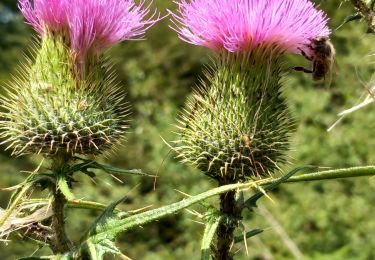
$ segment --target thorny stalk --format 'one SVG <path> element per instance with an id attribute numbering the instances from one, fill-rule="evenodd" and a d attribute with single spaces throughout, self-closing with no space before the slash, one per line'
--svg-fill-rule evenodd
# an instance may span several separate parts
<path id="1" fill-rule="evenodd" d="M 50 244 L 51 248 L 54 253 L 63 253 L 69 251 L 72 246 L 72 244 L 68 237 L 66 233 L 65 226 L 65 216 L 64 212 L 67 200 L 60 190 L 56 184 L 53 188 L 53 193 L 54 199 L 52 205 L 53 213 L 52 218 L 52 222 L 51 226 L 54 233 L 54 236 Z M 64 174 L 64 170 L 67 166 L 70 159 L 70 157 L 65 154 L 60 155 L 56 155 L 53 161 L 53 170 L 57 179 L 59 176 Z"/>
<path id="2" fill-rule="evenodd" d="M 238 226 L 241 219 L 241 208 L 237 206 L 236 197 L 236 191 L 230 191 L 220 195 L 220 213 L 223 218 L 218 227 L 217 232 L 217 239 L 213 257 L 216 260 L 232 260 L 233 256 L 230 251 L 232 246 L 234 242 L 234 231 Z"/>

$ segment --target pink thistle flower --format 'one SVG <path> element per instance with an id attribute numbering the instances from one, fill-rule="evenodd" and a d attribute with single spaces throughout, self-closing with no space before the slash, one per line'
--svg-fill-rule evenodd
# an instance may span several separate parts
<path id="1" fill-rule="evenodd" d="M 327 18 L 323 12 L 316 10 L 312 2 L 308 0 L 194 0 L 182 0 L 178 3 L 178 14 L 172 14 L 174 18 L 175 28 L 181 39 L 192 44 L 199 45 L 218 50 L 225 49 L 230 52 L 247 51 L 254 49 L 259 45 L 276 45 L 281 47 L 285 50 L 299 53 L 301 49 L 308 53 L 310 53 L 307 46 L 313 38 L 320 36 L 329 36 L 330 32 L 327 26 Z"/>
<path id="2" fill-rule="evenodd" d="M 149 7 L 144 8 L 144 1 L 141 1 L 139 5 L 136 5 L 133 0 L 75 0 L 74 8 L 72 7 L 68 12 L 69 24 L 72 48 L 78 52 L 82 52 L 82 50 L 92 50 L 95 52 L 100 52 L 105 49 L 124 40 L 135 39 L 142 39 L 147 29 L 153 25 L 158 19 L 154 20 L 145 18 L 149 13 Z M 154 17 L 155 13 L 150 16 Z"/>
<path id="3" fill-rule="evenodd" d="M 67 26 L 67 19 L 66 12 L 68 5 L 68 0 L 19 0 L 19 7 L 24 16 L 29 24 L 40 34 L 46 33 L 46 30 L 57 31 L 62 29 Z"/>
<path id="4" fill-rule="evenodd" d="M 89 53 L 99 53 L 115 44 L 125 40 L 136 39 L 141 39 L 148 28 L 158 21 L 159 17 L 153 21 L 156 12 L 149 18 L 145 18 L 150 12 L 149 6 L 145 7 L 144 0 L 137 4 L 132 0 L 19 0 L 19 7 L 29 24 L 31 24 L 37 32 L 43 35 L 49 31 L 58 31 L 65 28 L 68 30 L 70 38 L 70 46 L 80 58 Z"/>

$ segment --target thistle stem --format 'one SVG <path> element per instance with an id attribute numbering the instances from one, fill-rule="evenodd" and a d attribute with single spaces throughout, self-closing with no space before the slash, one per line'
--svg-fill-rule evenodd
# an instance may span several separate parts
<path id="1" fill-rule="evenodd" d="M 69 251 L 69 250 L 71 246 L 71 242 L 68 238 L 65 229 L 65 220 L 64 209 L 66 204 L 66 200 L 64 196 L 60 191 L 56 191 L 54 195 L 54 200 L 52 205 L 54 214 L 52 217 L 52 228 L 54 232 L 54 238 L 52 242 L 51 247 L 54 253 L 61 253 Z"/>
<path id="2" fill-rule="evenodd" d="M 72 246 L 72 244 L 68 237 L 66 233 L 65 226 L 65 216 L 64 212 L 66 204 L 67 204 L 67 200 L 60 190 L 56 184 L 53 188 L 53 193 L 54 199 L 52 205 L 53 213 L 51 226 L 54 233 L 51 244 L 51 248 L 54 253 L 63 253 L 69 251 Z M 70 157 L 65 155 L 56 155 L 53 161 L 53 169 L 57 179 L 59 175 L 64 174 L 64 171 L 68 165 Z"/>
<path id="3" fill-rule="evenodd" d="M 224 220 L 220 223 L 217 232 L 217 241 L 214 259 L 217 260 L 232 260 L 233 257 L 230 251 L 232 246 L 234 242 L 234 232 L 238 224 L 241 217 L 241 209 L 237 206 L 236 199 L 236 191 L 230 191 L 220 195 L 220 213 Z"/>

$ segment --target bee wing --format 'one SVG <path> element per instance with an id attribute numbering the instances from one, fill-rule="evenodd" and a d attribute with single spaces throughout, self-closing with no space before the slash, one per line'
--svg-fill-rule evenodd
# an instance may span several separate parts
<path id="1" fill-rule="evenodd" d="M 325 88 L 328 88 L 326 89 L 330 88 L 332 81 L 332 70 L 330 70 L 325 74 L 324 79 L 324 84 Z"/>
<path id="2" fill-rule="evenodd" d="M 326 74 L 325 75 L 324 80 L 324 84 L 326 88 L 329 88 L 331 85 L 332 81 L 333 73 L 337 74 L 339 67 L 337 62 L 335 58 L 333 57 L 332 56 L 332 61 L 330 63 L 329 68 Z"/>

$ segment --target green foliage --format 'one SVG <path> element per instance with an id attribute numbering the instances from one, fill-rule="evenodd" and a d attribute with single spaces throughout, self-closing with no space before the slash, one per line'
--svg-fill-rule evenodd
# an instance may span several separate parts
<path id="1" fill-rule="evenodd" d="M 211 190 L 175 203 L 155 209 L 123 218 L 120 217 L 122 213 L 114 212 L 117 205 L 123 202 L 127 198 L 122 198 L 109 205 L 97 219 L 80 240 L 80 245 L 64 255 L 68 259 L 79 259 L 88 255 L 92 260 L 102 259 L 105 254 L 121 254 L 121 251 L 114 245 L 114 239 L 121 233 L 127 232 L 129 230 L 143 225 L 175 213 L 192 205 L 205 200 L 213 196 L 235 189 L 255 187 L 257 186 L 257 182 L 252 182 L 245 184 L 235 184 L 223 186 Z M 207 232 L 207 238 L 205 249 L 209 246 L 214 234 L 215 229 L 215 223 Z M 217 221 L 216 227 L 220 221 L 220 217 Z"/>
<path id="2" fill-rule="evenodd" d="M 195 170 L 180 164 L 169 151 L 160 136 L 168 141 L 178 139 L 177 135 L 171 135 L 179 111 L 202 75 L 203 67 L 209 64 L 208 56 L 209 52 L 204 49 L 181 42 L 165 20 L 150 30 L 145 41 L 127 42 L 111 50 L 111 56 L 115 57 L 115 70 L 119 72 L 129 102 L 132 106 L 131 123 L 126 145 L 107 159 L 106 163 L 121 168 L 143 169 L 147 173 L 158 175 L 155 190 L 154 179 L 134 177 L 130 178 L 114 173 L 123 183 L 116 181 L 109 175 L 97 175 L 93 181 L 77 174 L 74 194 L 77 199 L 94 200 L 105 204 L 127 194 L 126 208 L 135 210 L 150 205 L 156 207 L 174 202 L 179 195 L 174 188 L 189 194 L 196 194 L 215 186 Z M 375 162 L 373 130 L 375 126 L 374 106 L 370 106 L 347 117 L 329 134 L 326 130 L 337 118 L 337 113 L 356 104 L 359 97 L 366 91 L 363 86 L 370 81 L 374 68 L 372 63 L 373 35 L 365 34 L 367 26 L 357 19 L 333 31 L 333 39 L 337 52 L 338 71 L 334 75 L 334 80 L 330 89 L 312 83 L 309 75 L 291 71 L 285 81 L 285 95 L 297 124 L 297 131 L 292 138 L 293 150 L 289 154 L 294 165 L 308 165 L 343 167 L 371 164 Z M 352 180 L 286 185 L 275 190 L 271 195 L 274 203 L 267 200 L 263 202 L 307 259 L 373 259 L 375 246 L 373 213 L 375 209 L 374 177 Z M 140 229 L 131 230 L 117 240 L 117 247 L 134 259 L 161 260 L 184 258 L 199 259 L 203 225 L 193 223 L 195 217 L 185 212 L 181 212 Z M 25 26 L 18 14 L 15 19 L 6 24 L 0 24 L 0 80 L 3 87 L 10 79 L 10 72 L 14 73 L 22 51 L 29 50 L 30 29 Z M 237 254 L 237 259 L 260 258 L 270 256 L 276 259 L 292 259 L 291 253 L 272 225 L 256 210 L 254 216 L 243 224 L 249 231 L 258 227 L 264 230 L 260 235 L 248 239 L 249 257 L 242 248 Z M 35 168 L 40 158 L 12 158 L 0 149 L 1 187 L 8 187 L 22 181 L 25 177 L 20 171 Z M 97 216 L 97 209 L 83 211 L 78 209 L 70 210 L 67 219 L 72 240 L 77 241 Z M 315 1 L 330 15 L 330 27 L 336 29 L 347 16 L 355 12 L 349 1 L 330 0 L 326 1 Z M 16 240 L 8 245 L 0 244 L 0 259 L 10 259 L 31 254 L 38 248 L 27 240 L 11 237 Z M 161 10 L 174 7 L 172 1 L 157 0 L 153 3 Z M 290 57 L 287 66 L 303 63 L 303 57 Z M 3 191 L 0 196 L 0 205 L 5 208 L 9 196 Z M 9 4 L 11 10 L 16 10 L 16 0 L 2 1 L 0 5 Z M 47 255 L 51 252 L 43 248 L 38 250 L 37 255 Z M 202 210 L 201 206 L 195 206 L 196 211 Z M 90 169 L 96 174 L 99 169 Z"/>
<path id="3" fill-rule="evenodd" d="M 256 208 L 256 204 L 259 199 L 265 195 L 267 191 L 271 191 L 276 188 L 283 183 L 287 181 L 295 174 L 299 171 L 307 168 L 311 168 L 313 167 L 306 166 L 302 166 L 295 169 L 294 169 L 283 176 L 277 179 L 263 188 L 262 188 L 256 193 L 250 197 L 250 198 L 243 202 L 243 205 L 240 205 L 244 208 L 247 208 L 252 211 L 255 206 Z"/>
<path id="4" fill-rule="evenodd" d="M 213 242 L 218 227 L 222 219 L 221 217 L 217 217 L 215 218 L 210 218 L 210 219 L 206 224 L 202 239 L 201 246 L 201 260 L 210 260 L 211 252 L 211 248 L 212 240 Z"/>
<path id="5" fill-rule="evenodd" d="M 116 247 L 114 243 L 113 238 L 108 230 L 108 226 L 115 221 L 120 219 L 119 213 L 114 213 L 115 207 L 120 203 L 124 202 L 125 198 L 121 198 L 113 203 L 107 207 L 104 211 L 97 219 L 82 238 L 81 241 L 83 245 L 80 246 L 78 250 L 78 254 L 87 254 L 92 258 L 89 259 L 101 259 L 106 254 L 114 254 L 116 255 L 121 254 L 120 250 Z M 108 237 L 104 237 L 101 239 L 90 238 L 94 236 L 98 233 L 103 233 L 103 232 L 108 234 Z M 71 255 L 77 255 L 77 252 L 75 252 Z"/>

